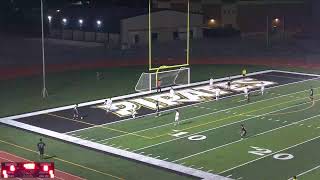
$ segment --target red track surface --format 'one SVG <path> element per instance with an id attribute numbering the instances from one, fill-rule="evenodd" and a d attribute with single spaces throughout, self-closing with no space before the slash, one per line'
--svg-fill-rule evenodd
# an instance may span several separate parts
<path id="1" fill-rule="evenodd" d="M 218 57 L 220 58 L 202 59 L 193 59 L 191 64 L 232 64 L 255 65 L 264 65 L 274 67 L 294 67 L 315 68 L 319 68 L 320 64 L 311 63 L 307 63 L 304 58 L 298 58 L 294 59 L 290 58 L 265 58 L 267 57 L 259 58 L 245 58 L 231 57 L 225 58 Z M 136 60 L 133 59 L 129 60 L 111 60 L 97 61 L 89 63 L 69 64 L 64 64 L 48 65 L 46 68 L 48 72 L 61 72 L 71 70 L 93 69 L 97 68 L 120 67 L 125 67 L 141 65 L 146 65 L 148 61 L 144 60 Z M 13 65 L 11 66 L 4 66 L 0 67 L 0 80 L 13 79 L 13 78 L 29 76 L 42 74 L 42 65 L 27 65 L 23 66 Z M 184 61 L 176 60 L 161 60 L 161 64 L 165 64 L 169 65 L 172 64 L 177 64 Z"/>
<path id="2" fill-rule="evenodd" d="M 9 153 L 2 151 L 0 151 L 0 162 L 30 162 L 29 160 L 25 159 Z M 84 179 L 65 172 L 63 172 L 59 170 L 55 169 L 55 178 L 52 179 L 57 180 L 84 180 Z M 37 180 L 41 180 L 43 178 L 28 178 L 29 180 L 33 180 L 33 179 Z M 19 178 L 13 178 L 16 179 L 21 179 Z M 43 180 L 45 180 L 44 178 Z"/>

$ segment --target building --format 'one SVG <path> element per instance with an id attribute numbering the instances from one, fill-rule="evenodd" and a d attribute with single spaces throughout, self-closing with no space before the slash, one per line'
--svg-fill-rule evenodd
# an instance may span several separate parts
<path id="1" fill-rule="evenodd" d="M 60 39 L 81 41 L 102 42 L 111 47 L 119 46 L 121 41 L 120 38 L 120 24 L 121 20 L 130 17 L 146 13 L 148 12 L 147 9 L 141 8 L 114 7 L 104 8 L 100 8 L 77 6 L 71 6 L 66 8 L 58 9 L 53 9 L 49 11 L 47 17 L 49 22 L 50 36 L 52 38 L 56 38 Z"/>
<path id="2" fill-rule="evenodd" d="M 207 27 L 207 28 L 226 27 L 231 27 L 240 30 L 243 34 L 249 33 L 262 32 L 266 31 L 267 26 L 271 27 L 284 29 L 287 31 L 296 31 L 300 30 L 309 17 L 310 6 L 303 0 L 233 0 L 235 1 L 227 0 L 190 0 L 191 11 L 194 12 L 203 13 L 204 17 L 204 21 Z M 156 8 L 164 8 L 178 10 L 186 9 L 187 4 L 187 0 L 153 0 L 153 6 Z"/>
<path id="3" fill-rule="evenodd" d="M 152 38 L 152 42 L 164 42 L 174 40 L 185 40 L 187 36 L 187 13 L 179 11 L 169 10 L 158 10 L 151 13 L 151 20 L 152 24 L 151 26 Z M 130 47 L 134 45 L 140 45 L 147 44 L 149 40 L 149 22 L 148 24 L 149 13 L 124 19 L 121 20 L 121 41 L 123 45 L 127 45 Z M 190 14 L 190 39 L 198 39 L 202 38 L 203 16 L 200 14 Z"/>
<path id="4" fill-rule="evenodd" d="M 48 15 L 48 18 L 50 30 L 50 37 L 68 40 L 103 42 L 112 47 L 116 46 L 120 46 L 125 48 L 140 45 L 144 45 L 148 44 L 149 40 L 148 32 L 149 28 L 148 19 L 149 16 L 148 9 L 142 8 L 128 8 L 124 7 L 104 8 L 98 8 L 80 7 L 76 6 L 57 10 L 51 10 Z M 187 13 L 180 11 L 161 9 L 156 9 L 151 12 L 152 20 L 152 42 L 163 42 L 173 40 L 186 39 L 187 31 Z M 196 39 L 202 38 L 203 15 L 194 13 L 190 15 L 190 34 L 191 38 Z"/>

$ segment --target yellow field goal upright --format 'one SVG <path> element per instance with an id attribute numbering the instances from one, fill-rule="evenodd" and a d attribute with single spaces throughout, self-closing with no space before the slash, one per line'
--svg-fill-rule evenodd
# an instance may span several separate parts
<path id="1" fill-rule="evenodd" d="M 156 88 L 158 80 L 162 81 L 161 82 L 161 87 L 167 87 L 171 86 L 180 85 L 190 84 L 190 70 L 189 66 L 190 54 L 190 0 L 186 0 L 187 2 L 187 37 L 186 58 L 185 62 L 181 64 L 171 65 L 163 65 L 156 67 L 153 66 L 152 59 L 152 31 L 151 4 L 151 0 L 149 0 L 148 25 L 148 38 L 149 52 L 148 50 L 149 56 L 148 58 L 149 62 L 149 72 L 145 73 L 142 73 L 136 85 L 135 90 L 138 91 L 150 91 Z"/>

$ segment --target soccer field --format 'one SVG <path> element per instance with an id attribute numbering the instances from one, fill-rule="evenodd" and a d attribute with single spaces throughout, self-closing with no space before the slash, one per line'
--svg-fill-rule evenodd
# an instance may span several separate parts
<path id="1" fill-rule="evenodd" d="M 288 179 L 295 175 L 307 180 L 318 179 L 320 171 L 320 160 L 317 156 L 320 145 L 320 130 L 319 95 L 320 83 L 317 76 L 307 76 L 296 74 L 282 74 L 264 74 L 244 80 L 236 79 L 233 82 L 235 86 L 229 90 L 222 88 L 223 96 L 218 101 L 213 97 L 205 97 L 205 94 L 196 94 L 202 101 L 186 102 L 180 99 L 178 105 L 173 106 L 162 106 L 161 117 L 155 117 L 154 110 L 146 108 L 142 106 L 138 108 L 138 117 L 134 119 L 128 117 L 125 113 L 107 113 L 103 110 L 98 108 L 101 104 L 88 107 L 83 107 L 82 111 L 86 111 L 86 116 L 84 120 L 73 120 L 69 110 L 38 115 L 47 119 L 54 118 L 71 123 L 77 128 L 71 130 L 66 127 L 61 130 L 54 129 L 58 132 L 78 138 L 164 161 L 210 173 L 216 174 L 233 179 L 266 180 Z M 242 93 L 243 85 L 251 86 L 250 101 L 246 101 Z M 174 126 L 173 120 L 177 107 L 180 112 L 180 125 Z M 262 80 L 267 83 L 265 94 L 261 95 L 259 85 Z M 248 131 L 247 137 L 242 139 L 240 134 L 242 123 Z M 24 123 L 28 122 L 32 124 L 33 117 L 16 120 Z M 311 86 L 314 90 L 314 101 L 309 100 L 309 93 Z M 117 116 L 119 118 L 107 124 L 103 119 Z M 187 92 L 177 90 L 177 94 L 182 98 Z M 195 92 L 186 91 L 190 94 L 189 100 L 196 97 Z M 215 85 L 221 87 L 223 82 L 218 81 Z M 210 95 L 210 88 L 205 92 Z M 199 87 L 203 90 L 208 87 Z M 132 102 L 137 100 L 128 99 Z"/>

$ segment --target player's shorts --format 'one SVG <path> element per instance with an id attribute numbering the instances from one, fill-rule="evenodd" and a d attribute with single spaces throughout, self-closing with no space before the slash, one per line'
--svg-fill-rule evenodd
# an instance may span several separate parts
<path id="1" fill-rule="evenodd" d="M 176 118 L 175 121 L 179 121 L 179 118 Z"/>
<path id="2" fill-rule="evenodd" d="M 39 149 L 40 156 L 41 155 L 45 154 L 44 153 L 44 149 Z"/>

